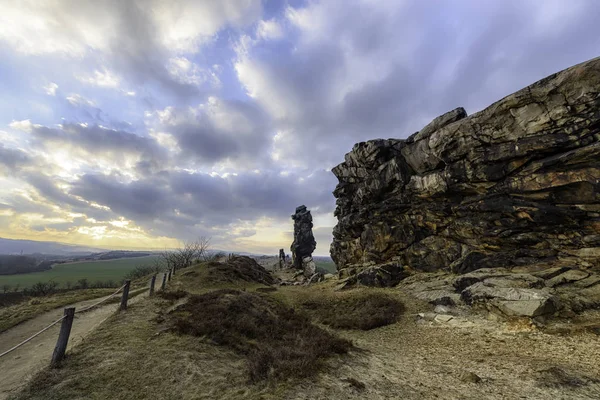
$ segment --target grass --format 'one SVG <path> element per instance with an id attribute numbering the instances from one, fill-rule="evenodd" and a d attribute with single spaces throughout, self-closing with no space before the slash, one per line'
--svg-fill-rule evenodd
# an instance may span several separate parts
<path id="1" fill-rule="evenodd" d="M 218 345 L 225 346 L 246 357 L 248 361 L 248 380 L 254 383 L 266 380 L 277 380 L 291 378 L 304 378 L 316 374 L 322 365 L 323 359 L 333 354 L 345 354 L 352 346 L 350 342 L 320 328 L 312 324 L 308 318 L 298 313 L 269 296 L 229 289 L 222 289 L 205 294 L 192 296 L 186 303 L 179 306 L 170 314 L 170 329 L 178 333 L 207 338 Z"/>
<path id="2" fill-rule="evenodd" d="M 146 256 L 148 257 L 125 258 L 109 260 L 95 261 L 85 261 L 61 264 L 55 264 L 51 270 L 33 273 L 12 275 L 0 275 L 0 288 L 4 285 L 8 285 L 13 288 L 18 284 L 21 289 L 28 288 L 38 282 L 47 282 L 53 280 L 63 287 L 69 282 L 74 285 L 81 279 L 86 279 L 90 283 L 98 281 L 107 281 L 112 280 L 118 282 L 122 281 L 127 274 L 138 266 L 146 264 L 152 264 L 157 256 Z"/>
<path id="3" fill-rule="evenodd" d="M 35 297 L 21 303 L 6 307 L 0 308 L 0 333 L 18 324 L 33 318 L 48 311 L 67 305 L 81 301 L 107 296 L 115 291 L 114 287 L 107 289 L 95 289 L 75 290 L 42 297 Z"/>
<path id="4" fill-rule="evenodd" d="M 345 393 L 362 393 L 368 390 L 359 375 L 352 372 L 362 353 L 358 348 L 355 352 L 349 339 L 362 339 L 363 331 L 342 331 L 338 333 L 326 326 L 320 325 L 318 314 L 305 309 L 301 303 L 308 298 L 338 294 L 333 292 L 336 283 L 329 282 L 303 287 L 282 287 L 267 293 L 257 291 L 266 288 L 264 284 L 240 279 L 228 282 L 207 279 L 211 274 L 210 262 L 177 271 L 166 292 L 140 301 L 130 306 L 126 312 L 112 316 L 72 351 L 59 369 L 42 371 L 16 399 L 45 399 L 80 398 L 83 392 L 89 398 L 137 399 L 150 398 L 177 399 L 181 398 L 208 399 L 222 398 L 243 399 L 266 399 L 295 398 L 298 389 L 336 374 L 331 386 Z M 345 296 L 352 294 L 363 295 L 359 289 L 339 293 Z M 181 299 L 186 303 L 173 303 Z"/>
<path id="5" fill-rule="evenodd" d="M 302 312 L 307 314 L 316 322 L 338 329 L 368 330 L 395 323 L 404 313 L 405 307 L 395 294 L 384 288 L 356 288 L 349 290 L 339 291 L 335 290 L 338 281 L 330 280 L 319 284 L 301 287 L 297 286 L 288 286 L 280 287 L 278 291 L 273 292 L 273 296 Z"/>
<path id="6" fill-rule="evenodd" d="M 57 308 L 82 301 L 99 298 L 110 295 L 116 291 L 116 288 L 104 288 L 100 289 L 80 289 L 57 293 L 46 296 L 34 297 L 27 297 L 21 302 L 5 307 L 0 307 L 0 332 L 4 331 L 44 313 Z M 144 277 L 132 282 L 128 298 L 131 298 L 148 290 L 148 281 L 149 277 Z M 121 301 L 121 296 L 119 295 L 108 300 L 106 304 L 116 303 Z"/>
<path id="7" fill-rule="evenodd" d="M 325 273 L 337 274 L 337 269 L 336 264 L 332 262 L 315 260 L 315 264 L 316 264 L 318 270 L 322 270 Z"/>
<path id="8" fill-rule="evenodd" d="M 280 382 L 276 385 L 248 384 L 248 361 L 246 357 L 225 346 L 216 346 L 208 340 L 203 340 L 195 336 L 166 331 L 152 318 L 159 313 L 165 313 L 171 303 L 157 296 L 132 304 L 125 313 L 116 313 L 108 319 L 79 345 L 71 351 L 58 369 L 46 368 L 36 375 L 23 391 L 15 396 L 13 400 L 36 399 L 52 400 L 76 398 L 103 399 L 145 399 L 149 398 L 170 399 L 256 399 L 273 400 L 290 397 L 296 390 L 296 383 L 290 381 Z M 331 360 L 336 368 L 342 361 Z"/>
<path id="9" fill-rule="evenodd" d="M 169 291 L 171 290 L 163 290 L 165 291 L 161 291 L 157 292 L 157 294 L 160 298 L 171 301 L 175 301 L 185 297 L 190 294 L 188 292 L 181 290 Z"/>
<path id="10" fill-rule="evenodd" d="M 111 316 L 71 351 L 59 369 L 46 369 L 36 376 L 15 399 L 55 400 L 62 399 L 217 399 L 264 400 L 287 399 L 415 399 L 441 397 L 448 398 L 598 398 L 598 384 L 592 379 L 599 376 L 597 336 L 587 334 L 568 339 L 558 336 L 515 334 L 501 328 L 490 330 L 489 320 L 464 327 L 425 324 L 409 315 L 430 310 L 432 306 L 397 289 L 376 289 L 360 288 L 342 292 L 335 292 L 336 282 L 327 282 L 301 287 L 284 286 L 268 294 L 281 304 L 307 315 L 316 323 L 319 315 L 303 311 L 302 302 L 313 297 L 343 294 L 361 296 L 363 292 L 371 291 L 387 295 L 405 304 L 406 312 L 401 318 L 401 322 L 370 330 L 337 330 L 324 326 L 324 330 L 353 341 L 358 349 L 342 355 L 334 354 L 322 360 L 322 372 L 305 379 L 282 379 L 273 384 L 248 384 L 249 362 L 246 355 L 226 345 L 215 345 L 210 333 L 202 337 L 169 331 L 169 313 L 175 304 L 156 295 L 131 304 L 127 311 Z M 223 287 L 203 280 L 207 268 L 199 265 L 178 271 L 169 285 L 169 291 L 180 290 L 201 295 L 210 293 Z M 482 384 L 465 383 L 460 378 L 467 370 L 483 377 Z M 247 282 L 229 284 L 248 294 L 263 286 Z M 556 385 L 546 389 L 533 372 L 541 369 L 539 379 L 553 379 Z M 248 340 L 244 333 L 242 346 L 256 346 L 257 340 Z M 567 373 L 549 370 L 554 364 Z M 157 324 L 156 315 L 164 318 Z"/>
<path id="11" fill-rule="evenodd" d="M 260 265 L 252 258 L 245 256 L 234 256 L 223 263 L 212 261 L 205 263 L 206 273 L 205 279 L 209 282 L 214 283 L 219 283 L 248 282 L 270 285 L 274 283 L 274 279 L 271 274 Z"/>
<path id="12" fill-rule="evenodd" d="M 372 291 L 365 292 L 361 291 L 345 291 L 333 293 L 325 296 L 308 296 L 299 302 L 299 306 L 319 322 L 337 329 L 353 329 L 368 330 L 395 323 L 405 310 L 403 304 L 398 300 L 380 292 Z"/>

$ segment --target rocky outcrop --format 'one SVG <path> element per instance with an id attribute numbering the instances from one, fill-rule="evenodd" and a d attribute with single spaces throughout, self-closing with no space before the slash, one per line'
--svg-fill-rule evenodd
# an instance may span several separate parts
<path id="1" fill-rule="evenodd" d="M 538 264 L 512 268 L 484 268 L 466 274 L 458 275 L 440 272 L 416 274 L 400 283 L 401 289 L 433 305 L 455 307 L 467 305 L 483 309 L 496 314 L 511 317 L 571 317 L 576 313 L 589 309 L 600 308 L 600 274 L 573 266 L 569 267 L 550 264 Z"/>
<path id="2" fill-rule="evenodd" d="M 291 248 L 293 266 L 298 269 L 304 269 L 303 260 L 308 257 L 312 262 L 312 253 L 316 247 L 316 242 L 313 235 L 312 230 L 313 225 L 312 220 L 312 215 L 305 205 L 302 205 L 296 208 L 296 212 L 291 217 L 294 221 L 294 239 Z"/>
<path id="3" fill-rule="evenodd" d="M 364 284 L 382 286 L 394 285 L 414 271 L 450 271 L 461 275 L 483 268 L 512 268 L 551 262 L 559 269 L 566 263 L 577 266 L 576 279 L 600 266 L 600 59 L 594 59 L 548 77 L 497 102 L 484 110 L 470 116 L 461 107 L 446 113 L 407 139 L 380 139 L 356 144 L 342 163 L 332 170 L 340 182 L 335 189 L 337 223 L 330 252 L 341 276 Z M 484 297 L 510 302 L 514 299 L 540 301 L 527 287 L 521 290 L 490 294 L 487 286 L 472 288 L 469 296 L 475 302 Z M 531 304 L 531 315 L 547 311 L 549 306 L 542 302 L 540 311 Z M 548 292 L 539 294 L 545 299 L 553 296 Z M 557 275 L 566 282 L 573 277 Z M 512 303 L 502 303 L 509 309 Z"/>

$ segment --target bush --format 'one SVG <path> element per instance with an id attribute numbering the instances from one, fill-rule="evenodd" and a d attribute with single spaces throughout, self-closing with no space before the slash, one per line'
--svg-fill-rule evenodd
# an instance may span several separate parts
<path id="1" fill-rule="evenodd" d="M 185 291 L 181 290 L 173 291 L 164 290 L 166 291 L 161 291 L 157 292 L 157 295 L 162 298 L 166 300 L 175 301 L 187 296 L 189 293 Z"/>
<path id="2" fill-rule="evenodd" d="M 377 292 L 359 292 L 347 291 L 305 299 L 300 302 L 301 308 L 317 321 L 334 328 L 343 329 L 353 329 L 368 330 L 394 323 L 404 311 L 404 305 L 399 301 L 387 295 Z"/>
<path id="3" fill-rule="evenodd" d="M 108 280 L 106 281 L 97 281 L 89 285 L 90 288 L 114 288 L 120 286 L 117 284 L 112 280 Z"/>
<path id="4" fill-rule="evenodd" d="M 45 296 L 54 293 L 58 287 L 58 283 L 54 281 L 47 282 L 38 282 L 31 286 L 31 288 L 24 290 L 24 294 L 35 296 Z"/>
<path id="5" fill-rule="evenodd" d="M 206 283 L 222 283 L 247 282 L 258 283 L 266 285 L 271 285 L 276 282 L 272 275 L 252 258 L 245 256 L 229 256 L 226 262 L 210 262 L 206 263 L 207 276 L 205 280 Z"/>
<path id="6" fill-rule="evenodd" d="M 194 295 L 184 304 L 177 307 L 170 315 L 171 330 L 183 334 L 209 338 L 216 344 L 226 346 L 247 358 L 249 381 L 254 382 L 270 379 L 285 379 L 291 377 L 301 378 L 315 374 L 323 364 L 323 359 L 333 354 L 345 354 L 352 346 L 351 342 L 340 338 L 312 324 L 308 318 L 281 304 L 269 296 L 229 289 L 223 289 L 200 295 Z"/>

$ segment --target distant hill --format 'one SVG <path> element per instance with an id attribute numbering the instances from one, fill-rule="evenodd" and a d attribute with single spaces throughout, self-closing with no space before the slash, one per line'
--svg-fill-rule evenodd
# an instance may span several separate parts
<path id="1" fill-rule="evenodd" d="M 15 255 L 20 254 L 32 254 L 37 253 L 59 255 L 74 255 L 95 253 L 102 252 L 106 252 L 106 250 L 97 248 L 54 242 L 37 241 L 27 240 L 19 240 L 0 238 L 0 254 L 11 254 Z"/>

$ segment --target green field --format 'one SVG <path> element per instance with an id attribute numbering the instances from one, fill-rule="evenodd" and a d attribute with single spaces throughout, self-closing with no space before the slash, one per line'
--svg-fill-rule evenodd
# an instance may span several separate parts
<path id="1" fill-rule="evenodd" d="M 318 268 L 321 268 L 329 273 L 333 274 L 337 274 L 336 264 L 332 262 L 323 261 L 315 260 L 315 263 Z"/>
<path id="2" fill-rule="evenodd" d="M 117 283 L 121 281 L 128 272 L 141 265 L 152 265 L 154 261 L 158 256 L 148 256 L 146 257 L 124 258 L 119 259 L 96 261 L 85 261 L 62 264 L 57 264 L 50 270 L 39 272 L 25 274 L 7 275 L 0 275 L 0 289 L 5 285 L 10 285 L 12 289 L 18 284 L 21 289 L 29 287 L 38 282 L 47 282 L 52 280 L 58 283 L 62 289 L 68 281 L 74 286 L 79 279 L 86 279 L 91 284 L 97 281 L 104 281 L 112 280 Z"/>

